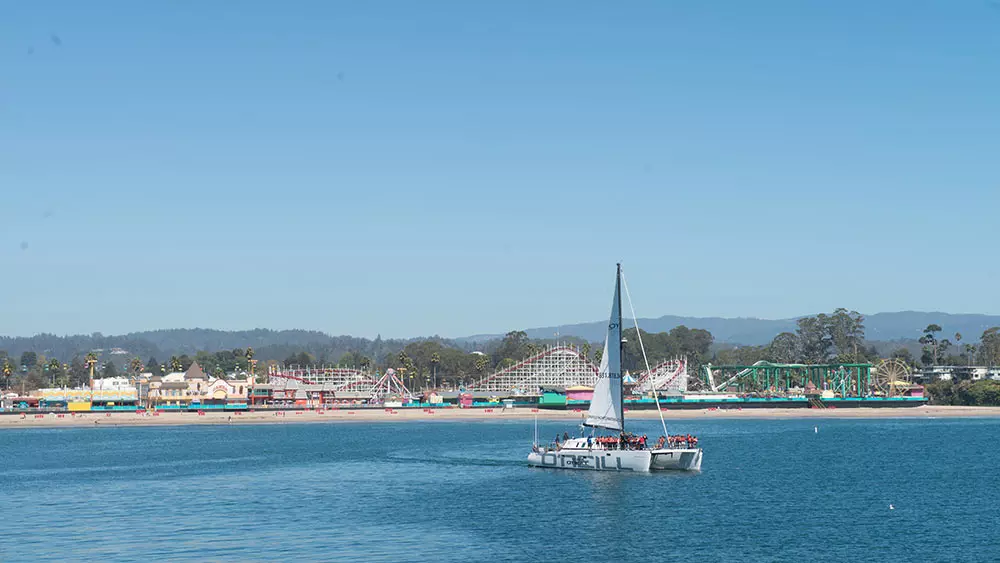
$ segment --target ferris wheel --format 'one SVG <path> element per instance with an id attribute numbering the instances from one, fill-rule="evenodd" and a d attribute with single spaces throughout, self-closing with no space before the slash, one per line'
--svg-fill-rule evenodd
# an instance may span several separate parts
<path id="1" fill-rule="evenodd" d="M 904 361 L 898 358 L 892 358 L 890 359 L 884 359 L 874 366 L 873 372 L 875 385 L 878 390 L 890 397 L 898 394 L 911 384 L 911 370 L 908 364 Z"/>

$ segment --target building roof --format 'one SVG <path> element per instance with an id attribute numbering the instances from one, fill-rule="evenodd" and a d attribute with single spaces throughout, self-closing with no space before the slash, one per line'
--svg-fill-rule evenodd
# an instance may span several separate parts
<path id="1" fill-rule="evenodd" d="M 188 389 L 188 385 L 183 382 L 165 382 L 161 384 L 160 389 Z"/>
<path id="2" fill-rule="evenodd" d="M 163 377 L 159 375 L 153 375 L 153 376 L 149 378 L 149 382 L 161 382 L 163 381 Z"/>
<path id="3" fill-rule="evenodd" d="M 205 381 L 206 377 L 205 373 L 196 360 L 191 365 L 185 374 L 185 379 L 201 379 Z"/>

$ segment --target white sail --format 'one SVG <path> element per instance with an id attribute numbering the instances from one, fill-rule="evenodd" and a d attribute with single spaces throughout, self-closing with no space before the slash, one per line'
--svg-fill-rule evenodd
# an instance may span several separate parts
<path id="1" fill-rule="evenodd" d="M 620 271 L 617 277 L 611 313 L 598 376 L 585 425 L 619 431 L 623 430 L 622 378 L 621 355 L 621 316 Z"/>

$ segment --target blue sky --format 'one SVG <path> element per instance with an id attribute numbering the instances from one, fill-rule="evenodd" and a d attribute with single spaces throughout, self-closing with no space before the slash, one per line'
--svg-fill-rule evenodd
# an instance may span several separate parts
<path id="1" fill-rule="evenodd" d="M 1000 204 L 1000 3 L 931 1 L 501 2 L 286 2 L 201 0 L 145 2 L 5 2 L 0 32 L 0 334 L 120 332 L 159 328 L 305 328 L 367 336 L 463 335 L 592 320 L 606 316 L 616 260 L 623 261 L 639 316 L 664 315 L 785 317 L 847 307 L 870 313 L 905 309 L 998 313 L 996 242 Z"/>

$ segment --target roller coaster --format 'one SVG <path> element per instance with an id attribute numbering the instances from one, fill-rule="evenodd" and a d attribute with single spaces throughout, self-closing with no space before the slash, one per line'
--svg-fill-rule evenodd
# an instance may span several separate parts
<path id="1" fill-rule="evenodd" d="M 595 386 L 599 369 L 574 346 L 551 346 L 517 363 L 486 376 L 468 388 L 472 391 L 503 393 L 518 395 L 533 395 L 545 388 L 564 388 L 576 386 Z M 668 393 L 683 393 L 688 386 L 687 358 L 675 358 L 663 362 L 639 374 L 632 383 L 637 391 L 651 390 L 654 385 L 658 391 Z"/>
<path id="2" fill-rule="evenodd" d="M 711 392 L 734 392 L 742 394 L 780 396 L 800 394 L 809 389 L 831 392 L 841 397 L 867 398 L 872 397 L 891 397 L 901 395 L 912 386 L 909 368 L 901 360 L 881 360 L 878 364 L 860 363 L 826 364 L 787 364 L 759 361 L 751 365 L 702 366 L 701 377 L 693 381 L 691 386 L 695 390 Z"/>

